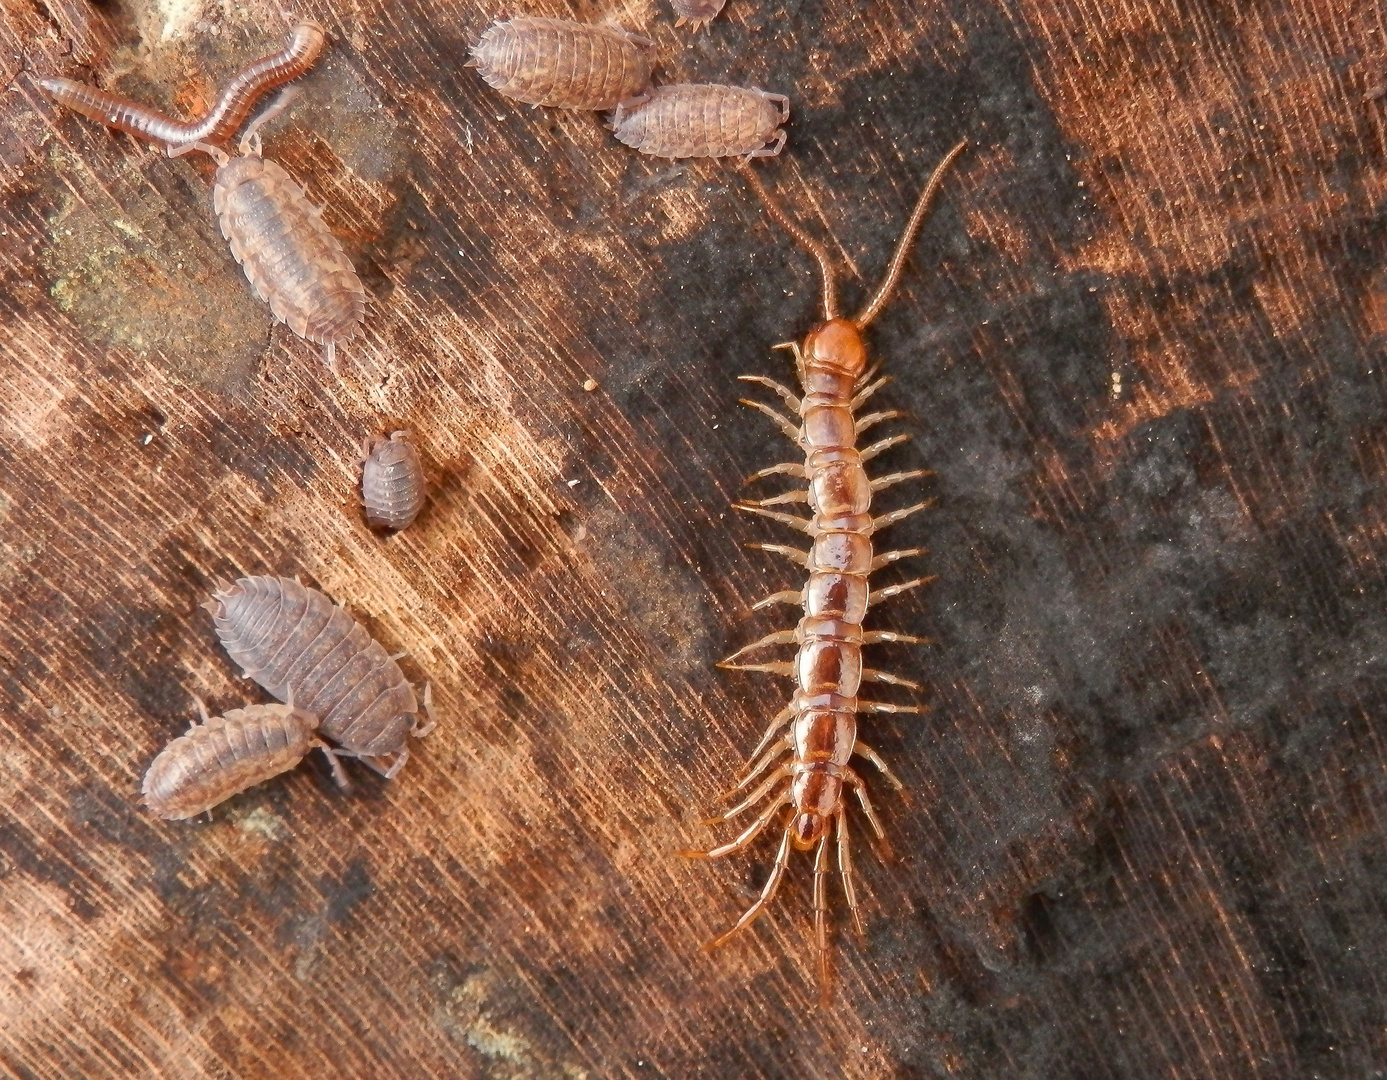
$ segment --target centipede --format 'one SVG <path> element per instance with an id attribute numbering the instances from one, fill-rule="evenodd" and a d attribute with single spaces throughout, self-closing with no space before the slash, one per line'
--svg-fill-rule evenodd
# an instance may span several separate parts
<path id="1" fill-rule="evenodd" d="M 861 683 L 877 683 L 921 691 L 919 683 L 863 665 L 863 646 L 884 643 L 923 644 L 926 639 L 886 630 L 864 630 L 864 617 L 876 604 L 927 584 L 933 577 L 925 576 L 870 590 L 869 575 L 901 560 L 925 554 L 924 548 L 875 551 L 874 535 L 932 505 L 929 499 L 873 517 L 871 499 L 879 491 L 930 475 L 926 470 L 899 471 L 869 479 L 866 464 L 910 437 L 899 433 L 858 448 L 858 439 L 877 424 L 903 415 L 899 410 L 859 411 L 890 379 L 869 365 L 864 333 L 890 301 L 900 281 L 908 255 L 947 172 L 967 146 L 966 138 L 946 153 L 922 190 L 879 285 L 855 317 L 839 314 L 834 267 L 827 248 L 787 215 L 745 161 L 738 166 L 770 217 L 816 261 L 822 285 L 822 320 L 800 341 L 774 346 L 792 354 L 802 393 L 764 376 L 745 375 L 738 378 L 770 389 L 795 413 L 795 419 L 763 402 L 743 398 L 743 403 L 767 416 L 803 451 L 803 462 L 784 462 L 751 474 L 748 483 L 782 475 L 806 482 L 804 487 L 734 507 L 792 527 L 810 539 L 809 549 L 755 542 L 750 547 L 788 556 L 809 573 L 803 589 L 779 591 L 753 605 L 756 611 L 782 604 L 799 606 L 803 613 L 795 629 L 773 632 L 730 655 L 719 667 L 791 677 L 797 683 L 789 704 L 772 719 L 729 799 L 756 787 L 732 808 L 705 821 L 715 826 L 754 809 L 756 817 L 735 839 L 710 849 L 681 851 L 686 858 L 715 859 L 748 849 L 777 819 L 781 837 L 774 864 L 759 896 L 732 927 L 703 946 L 710 951 L 744 931 L 770 906 L 795 851 L 813 852 L 814 937 L 822 999 L 827 1005 L 831 982 L 828 882 L 834 848 L 845 899 L 858 935 L 864 932 L 853 872 L 848 815 L 849 793 L 855 797 L 875 836 L 888 852 L 885 830 L 852 759 L 857 756 L 872 764 L 895 790 L 904 785 L 878 753 L 858 736 L 858 715 L 920 713 L 927 707 L 860 698 Z M 749 663 L 742 658 L 770 646 L 796 646 L 794 660 Z M 777 508 L 805 502 L 812 515 L 806 518 Z"/>
<path id="2" fill-rule="evenodd" d="M 140 138 L 165 144 L 169 151 L 200 142 L 217 145 L 229 140 L 245 121 L 256 102 L 267 92 L 297 78 L 313 66 L 325 43 L 325 31 L 315 22 L 305 21 L 295 25 L 283 50 L 250 63 L 229 81 L 209 110 L 196 120 L 182 121 L 113 93 L 67 78 L 43 78 L 37 84 L 59 104 L 85 117 Z"/>

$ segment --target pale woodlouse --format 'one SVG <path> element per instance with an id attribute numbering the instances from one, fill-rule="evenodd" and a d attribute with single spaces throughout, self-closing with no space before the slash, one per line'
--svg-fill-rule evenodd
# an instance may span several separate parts
<path id="1" fill-rule="evenodd" d="M 268 303 L 273 314 L 298 335 L 325 346 L 327 362 L 335 368 L 336 344 L 352 337 L 365 314 L 366 293 L 341 245 L 322 221 L 320 212 L 309 204 L 302 189 L 278 164 L 262 159 L 258 128 L 282 110 L 292 97 L 289 89 L 251 123 L 240 143 L 240 157 L 229 157 L 216 142 L 232 132 L 231 119 L 239 124 L 254 97 L 269 87 L 302 73 L 313 61 L 322 45 L 322 30 L 309 22 L 298 26 L 289 51 L 302 32 L 317 48 L 299 51 L 290 65 L 278 53 L 244 70 L 218 100 L 233 98 L 238 104 L 208 129 L 214 138 L 167 147 L 171 157 L 196 149 L 210 154 L 218 163 L 213 200 L 222 231 L 257 296 Z M 163 115 L 93 91 L 72 107 L 98 120 L 159 142 L 180 134 L 166 125 Z M 103 102 L 111 107 L 110 113 L 100 110 Z"/>
<path id="2" fill-rule="evenodd" d="M 631 103 L 618 105 L 612 117 L 612 130 L 619 141 L 648 155 L 670 158 L 743 156 L 747 158 L 777 156 L 785 144 L 786 134 L 779 126 L 789 120 L 789 98 L 757 89 L 710 84 L 671 84 L 658 87 Z M 773 145 L 765 145 L 774 137 Z"/>
<path id="3" fill-rule="evenodd" d="M 421 737 L 433 729 L 431 687 L 424 688 L 423 710 L 430 720 L 422 724 L 416 695 L 395 661 L 349 614 L 321 592 L 283 577 L 251 576 L 232 584 L 221 581 L 206 608 L 212 614 L 219 640 L 244 673 L 281 701 L 292 702 L 319 717 L 318 733 L 335 743 L 335 754 L 358 758 L 388 779 L 394 777 L 409 757 L 408 736 Z M 395 759 L 387 765 L 381 760 L 393 755 Z"/>
<path id="4" fill-rule="evenodd" d="M 161 112 L 89 85 L 63 78 L 40 78 L 38 85 L 64 107 L 103 124 L 152 141 L 165 143 L 170 150 L 198 142 L 219 144 L 230 138 L 242 125 L 258 98 L 269 90 L 297 78 L 311 67 L 325 44 L 325 33 L 319 25 L 305 20 L 294 27 L 284 50 L 252 62 L 231 79 L 208 111 L 195 121 L 179 121 Z"/>
<path id="5" fill-rule="evenodd" d="M 391 432 L 388 438 L 378 436 L 363 440 L 362 479 L 362 503 L 367 521 L 373 527 L 399 531 L 414 521 L 425 501 L 426 483 L 422 464 L 406 430 Z"/>
<path id="6" fill-rule="evenodd" d="M 677 17 L 675 25 L 680 26 L 688 23 L 695 32 L 709 23 L 721 12 L 727 0 L 671 0 L 673 9 Z"/>
<path id="7" fill-rule="evenodd" d="M 466 66 L 477 68 L 485 81 L 506 96 L 530 104 L 585 110 L 606 110 L 638 95 L 649 86 L 654 62 L 653 41 L 614 26 L 590 24 L 552 18 L 522 17 L 494 23 L 483 33 Z"/>
<path id="8" fill-rule="evenodd" d="M 868 479 L 864 464 L 909 437 L 898 434 L 857 450 L 858 436 L 878 422 L 901 415 L 897 410 L 853 415 L 888 379 L 873 379 L 862 334 L 888 302 L 900 278 L 904 262 L 945 173 L 967 144 L 956 145 L 935 169 L 899 239 L 883 280 L 861 312 L 851 319 L 838 315 L 832 263 L 824 247 L 783 213 L 747 164 L 741 167 L 772 218 L 816 258 L 822 276 L 824 320 L 802 340 L 780 346 L 792 350 L 804 396 L 766 377 L 740 377 L 771 388 L 797 414 L 799 423 L 761 402 L 744 402 L 768 415 L 804 452 L 804 463 L 787 462 L 758 471 L 749 480 L 784 474 L 807 481 L 806 488 L 736 507 L 789 525 L 812 538 L 810 551 L 770 543 L 751 546 L 792 556 L 810 574 L 804 589 L 778 592 L 755 605 L 756 610 L 779 603 L 800 605 L 805 613 L 794 630 L 775 632 L 736 652 L 720 666 L 790 676 L 798 683 L 789 705 L 772 720 L 733 794 L 743 792 L 769 768 L 769 775 L 740 803 L 708 823 L 721 822 L 752 808 L 778 788 L 774 798 L 737 838 L 707 851 L 684 851 L 688 857 L 715 858 L 746 849 L 785 808 L 778 856 L 763 891 L 733 927 L 706 945 L 715 948 L 751 924 L 772 900 L 794 850 L 815 849 L 813 900 L 821 985 L 826 997 L 829 983 L 827 879 L 831 842 L 836 842 L 838 865 L 849 909 L 860 933 L 861 923 L 851 869 L 846 792 L 851 788 L 879 841 L 885 835 L 859 775 L 848 765 L 854 753 L 870 761 L 898 790 L 901 784 L 877 753 L 857 738 L 857 713 L 920 713 L 921 707 L 859 700 L 859 684 L 868 681 L 920 689 L 916 683 L 862 665 L 862 645 L 884 642 L 918 642 L 922 639 L 887 631 L 864 631 L 862 624 L 869 606 L 931 581 L 920 577 L 868 593 L 868 574 L 924 549 L 895 550 L 873 555 L 872 534 L 930 505 L 927 501 L 875 517 L 869 511 L 874 492 L 928 474 L 919 469 Z M 753 664 L 736 662 L 746 653 L 771 645 L 796 645 L 795 660 Z M 807 519 L 771 508 L 792 503 L 807 503 L 813 515 Z"/>
<path id="9" fill-rule="evenodd" d="M 295 767 L 313 748 L 320 748 L 329 756 L 336 779 L 345 787 L 345 779 L 331 749 L 315 736 L 319 719 L 308 711 L 283 704 L 254 705 L 229 711 L 223 716 L 209 717 L 202 700 L 195 699 L 202 724 L 195 723 L 186 734 L 173 740 L 152 762 L 143 779 L 142 792 L 146 806 L 165 819 L 184 819 L 196 816 L 238 793 Z"/>

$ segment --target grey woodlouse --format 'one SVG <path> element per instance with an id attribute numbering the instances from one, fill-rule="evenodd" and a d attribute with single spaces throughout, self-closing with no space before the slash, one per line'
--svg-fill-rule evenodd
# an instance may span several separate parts
<path id="1" fill-rule="evenodd" d="M 710 23 L 721 11 L 726 4 L 726 0 L 671 0 L 673 9 L 677 17 L 675 25 L 680 26 L 688 23 L 695 32 Z"/>
<path id="2" fill-rule="evenodd" d="M 671 84 L 655 88 L 637 101 L 616 106 L 611 128 L 619 141 L 648 155 L 670 158 L 744 156 L 748 158 L 778 156 L 786 141 L 786 133 L 778 128 L 790 118 L 789 98 L 756 89 L 710 84 Z M 774 136 L 773 146 L 765 145 Z"/>
<path id="3" fill-rule="evenodd" d="M 197 120 L 185 122 L 90 85 L 63 78 L 41 78 L 37 84 L 59 104 L 86 117 L 138 137 L 167 144 L 170 149 L 198 142 L 218 144 L 230 138 L 245 120 L 257 99 L 269 90 L 295 79 L 311 67 L 325 44 L 325 33 L 318 24 L 306 21 L 295 26 L 284 50 L 251 63 L 230 80 L 209 111 Z"/>
<path id="4" fill-rule="evenodd" d="M 431 686 L 424 689 L 423 710 L 430 720 L 422 724 L 414 691 L 391 656 L 351 616 L 321 592 L 282 577 L 251 576 L 232 584 L 221 581 L 206 608 L 212 614 L 219 640 L 244 673 L 281 701 L 291 701 L 319 717 L 319 733 L 336 744 L 335 754 L 357 758 L 387 778 L 393 778 L 409 758 L 408 736 L 421 737 L 433 729 Z M 393 755 L 395 759 L 387 765 L 381 761 Z"/>
<path id="5" fill-rule="evenodd" d="M 195 698 L 202 724 L 195 723 L 186 734 L 175 739 L 152 761 L 141 785 L 145 803 L 159 816 L 168 819 L 186 819 L 208 810 L 231 796 L 295 767 L 315 746 L 328 754 L 338 783 L 346 783 L 332 751 L 315 736 L 319 719 L 305 710 L 279 704 L 254 705 L 229 711 L 223 716 L 209 717 L 203 702 Z"/>
<path id="6" fill-rule="evenodd" d="M 812 538 L 807 551 L 776 544 L 750 546 L 791 556 L 810 575 L 804 589 L 780 591 L 754 605 L 755 610 L 778 604 L 800 605 L 804 613 L 795 629 L 772 633 L 733 654 L 719 666 L 789 676 L 798 683 L 789 705 L 772 720 L 732 795 L 740 794 L 770 769 L 756 789 L 709 825 L 745 812 L 779 789 L 739 837 L 706 851 L 684 851 L 689 858 L 716 858 L 745 849 L 780 815 L 781 840 L 774 866 L 760 896 L 730 929 L 704 947 L 717 947 L 750 925 L 772 900 L 794 851 L 815 849 L 813 900 L 822 992 L 827 999 L 829 983 L 827 876 L 834 842 L 846 900 L 859 933 L 861 924 L 852 873 L 847 822 L 847 791 L 852 790 L 879 841 L 885 842 L 884 832 L 859 775 L 848 765 L 854 754 L 867 759 L 899 790 L 901 784 L 877 753 L 857 737 L 858 713 L 919 713 L 923 708 L 858 699 L 860 683 L 873 682 L 920 689 L 914 682 L 863 665 L 862 646 L 882 642 L 920 643 L 923 639 L 886 631 L 863 631 L 868 607 L 931 581 L 921 577 L 868 593 L 869 574 L 924 549 L 873 552 L 873 534 L 929 506 L 930 500 L 874 517 L 869 512 L 874 492 L 928 474 L 919 469 L 868 479 L 864 464 L 910 436 L 897 435 L 857 449 L 858 436 L 878 422 L 902 415 L 894 410 L 853 415 L 889 378 L 873 379 L 862 334 L 893 295 L 906 258 L 947 170 L 968 143 L 958 143 L 935 169 L 899 239 L 883 280 L 861 312 L 851 319 L 838 315 L 832 263 L 825 247 L 787 217 L 746 164 L 741 167 L 772 218 L 817 259 L 823 280 L 824 320 L 800 343 L 780 345 L 792 351 L 804 396 L 764 376 L 740 377 L 771 388 L 798 417 L 798 423 L 761 402 L 743 401 L 771 417 L 804 453 L 803 463 L 787 462 L 758 471 L 749 480 L 784 474 L 807 481 L 807 487 L 735 507 L 787 524 Z M 794 661 L 738 664 L 742 655 L 772 645 L 795 645 Z M 806 502 L 813 516 L 805 518 L 772 508 Z"/>
<path id="7" fill-rule="evenodd" d="M 370 526 L 398 531 L 404 529 L 414 521 L 425 501 L 426 485 L 422 464 L 406 430 L 398 430 L 385 437 L 376 436 L 363 441 L 362 478 L 362 500 L 366 518 Z"/>
<path id="8" fill-rule="evenodd" d="M 649 86 L 654 62 L 653 41 L 616 27 L 549 18 L 523 17 L 494 23 L 483 33 L 466 66 L 477 68 L 485 81 L 504 95 L 529 104 L 587 110 L 606 110 L 638 95 Z"/>

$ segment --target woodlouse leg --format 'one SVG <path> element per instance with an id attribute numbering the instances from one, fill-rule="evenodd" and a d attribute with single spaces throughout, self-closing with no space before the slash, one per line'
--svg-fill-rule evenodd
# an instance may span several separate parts
<path id="1" fill-rule="evenodd" d="M 864 464 L 876 457 L 889 448 L 910 440 L 911 434 L 900 434 L 869 445 L 860 452 L 860 459 Z"/>
<path id="2" fill-rule="evenodd" d="M 928 548 L 915 548 L 913 549 L 902 549 L 881 553 L 874 558 L 869 571 L 873 573 L 893 563 L 904 559 L 928 554 Z"/>
<path id="3" fill-rule="evenodd" d="M 428 722 L 420 726 L 416 713 L 416 720 L 409 733 L 413 737 L 420 738 L 424 737 L 433 731 L 437 726 L 438 721 L 434 715 L 432 708 L 433 702 L 431 684 L 426 682 L 422 696 L 422 702 L 425 715 Z"/>
<path id="4" fill-rule="evenodd" d="M 921 714 L 933 711 L 931 706 L 917 705 L 898 705 L 893 703 L 869 701 L 858 699 L 857 706 L 859 713 L 883 714 Z"/>
<path id="5" fill-rule="evenodd" d="M 790 547 L 786 545 L 755 542 L 744 544 L 747 549 L 759 550 L 786 555 L 792 559 L 801 567 L 807 567 L 810 556 L 810 551 Z"/>
<path id="6" fill-rule="evenodd" d="M 778 156 L 785 146 L 787 139 L 787 133 L 783 129 L 777 131 L 774 143 L 770 146 L 753 151 L 746 156 L 745 161 L 749 161 L 754 158 L 773 157 Z"/>
<path id="7" fill-rule="evenodd" d="M 289 86 L 284 88 L 267 107 L 251 120 L 240 141 L 239 150 L 242 155 L 260 157 L 262 150 L 262 144 L 259 132 L 260 128 L 288 109 L 299 93 L 298 87 Z"/>
<path id="8" fill-rule="evenodd" d="M 811 520 L 797 517 L 793 515 L 777 512 L 752 504 L 739 502 L 732 504 L 733 508 L 747 512 L 754 513 L 789 526 L 805 533 L 810 533 L 813 524 Z"/>
<path id="9" fill-rule="evenodd" d="M 779 495 L 744 503 L 744 505 L 764 507 L 802 503 L 807 503 L 809 499 L 808 491 L 802 487 Z"/>
<path id="10" fill-rule="evenodd" d="M 870 482 L 870 491 L 874 494 L 884 489 L 905 481 L 924 478 L 934 475 L 933 470 L 916 469 L 888 474 L 875 479 Z"/>
<path id="11" fill-rule="evenodd" d="M 855 421 L 855 433 L 859 435 L 879 423 L 889 419 L 901 418 L 907 415 L 901 410 L 894 409 L 870 413 Z"/>
<path id="12" fill-rule="evenodd" d="M 885 514 L 873 519 L 872 524 L 873 531 L 877 531 L 902 520 L 921 510 L 925 509 L 933 505 L 936 500 L 928 499 L 908 507 Z"/>
<path id="13" fill-rule="evenodd" d="M 918 644 L 935 644 L 934 639 L 925 638 L 888 631 L 868 631 L 862 635 L 862 644 L 895 643 Z"/>
<path id="14" fill-rule="evenodd" d="M 880 389 L 891 381 L 891 376 L 883 376 L 857 392 L 850 402 L 850 407 L 854 412 L 858 409 Z"/>
<path id="15" fill-rule="evenodd" d="M 764 403 L 749 399 L 743 398 L 738 401 L 744 405 L 762 413 L 774 421 L 791 441 L 798 442 L 801 434 L 799 426 L 790 419 Z"/>
<path id="16" fill-rule="evenodd" d="M 801 479 L 807 479 L 808 472 L 804 465 L 798 463 L 790 462 L 775 465 L 758 471 L 748 476 L 743 482 L 748 484 L 773 475 L 787 475 Z"/>
<path id="17" fill-rule="evenodd" d="M 897 791 L 904 791 L 904 785 L 875 750 L 860 740 L 855 743 L 853 752 L 863 757 L 876 767 Z"/>
<path id="18" fill-rule="evenodd" d="M 341 373 L 340 368 L 337 362 L 335 342 L 329 342 L 324 344 L 323 358 L 332 374 L 340 377 Z"/>
<path id="19" fill-rule="evenodd" d="M 708 826 L 719 824 L 736 816 L 753 806 L 767 795 L 776 784 L 790 776 L 791 770 L 789 765 L 784 765 L 773 771 L 760 786 L 740 803 L 729 809 L 726 813 L 705 819 L 701 824 Z"/>
<path id="20" fill-rule="evenodd" d="M 793 740 L 787 732 L 780 748 L 772 747 L 752 766 L 742 780 L 733 788 L 719 796 L 720 799 L 731 798 L 744 789 L 754 781 L 758 775 L 775 762 L 777 758 L 789 748 L 793 748 Z"/>
<path id="21" fill-rule="evenodd" d="M 856 932 L 861 937 L 864 933 L 856 892 L 851 859 L 846 807 L 841 807 L 837 814 L 837 840 L 839 869 L 848 906 L 853 919 Z"/>
<path id="22" fill-rule="evenodd" d="M 921 685 L 914 682 L 877 669 L 864 668 L 861 677 L 863 682 L 876 682 L 903 687 L 919 691 L 923 689 Z"/>
<path id="23" fill-rule="evenodd" d="M 751 610 L 756 611 L 778 604 L 786 604 L 802 606 L 804 599 L 804 590 L 785 590 L 771 595 L 752 605 Z"/>
<path id="24" fill-rule="evenodd" d="M 741 917 L 733 927 L 702 947 L 703 951 L 710 951 L 724 943 L 751 924 L 772 900 L 788 865 L 791 851 L 791 833 L 788 828 L 784 833 L 779 851 L 769 878 L 759 898 Z"/>
<path id="25" fill-rule="evenodd" d="M 328 759 L 333 779 L 337 786 L 344 792 L 352 792 L 352 786 L 339 760 L 340 754 L 327 744 L 319 740 L 314 740 L 310 745 L 321 750 Z"/>
<path id="26" fill-rule="evenodd" d="M 937 575 L 917 578 L 906 582 L 890 586 L 871 592 L 868 603 L 869 608 L 879 602 L 901 594 L 914 588 L 931 582 L 936 579 Z"/>
<path id="27" fill-rule="evenodd" d="M 192 695 L 203 725 L 210 723 L 210 716 L 202 699 L 196 695 Z M 195 722 L 190 728 L 190 731 L 196 729 L 197 725 Z"/>
<path id="28" fill-rule="evenodd" d="M 798 413 L 801 407 L 802 402 L 789 388 L 778 382 L 766 377 L 754 375 L 742 375 L 737 377 L 739 381 L 746 381 L 765 386 L 777 393 L 792 411 Z"/>
<path id="29" fill-rule="evenodd" d="M 766 827 L 778 809 L 791 803 L 790 792 L 788 788 L 781 798 L 767 808 L 765 812 L 733 841 L 706 851 L 701 851 L 690 849 L 682 849 L 677 853 L 683 857 L 697 859 L 714 859 L 742 850 L 755 840 Z"/>
<path id="30" fill-rule="evenodd" d="M 814 866 L 813 903 L 815 918 L 816 940 L 819 963 L 821 1006 L 829 1005 L 831 978 L 829 963 L 829 940 L 827 886 L 827 878 L 829 863 L 829 837 L 826 833 L 818 845 Z"/>
<path id="31" fill-rule="evenodd" d="M 741 648 L 720 662 L 717 666 L 725 666 L 745 654 L 756 649 L 773 645 L 788 644 L 798 644 L 798 639 L 794 630 L 787 630 L 769 634 L 755 642 Z"/>
<path id="32" fill-rule="evenodd" d="M 195 150 L 201 151 L 207 154 L 215 160 L 219 167 L 223 167 L 229 162 L 230 158 L 222 148 L 200 141 L 176 147 L 170 146 L 166 148 L 167 156 L 171 158 L 179 157 Z"/>

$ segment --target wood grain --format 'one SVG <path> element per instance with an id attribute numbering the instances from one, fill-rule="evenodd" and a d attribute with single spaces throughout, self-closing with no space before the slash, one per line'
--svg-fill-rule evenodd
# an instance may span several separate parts
<path id="1" fill-rule="evenodd" d="M 1387 18 L 1378 2 L 1140 3 L 1135 0 L 734 0 L 705 34 L 684 34 L 663 2 L 540 4 L 523 14 L 619 20 L 658 41 L 664 80 L 753 85 L 792 96 L 789 147 L 761 175 L 850 270 L 847 304 L 879 273 L 920 182 L 958 136 L 976 143 L 944 190 L 895 303 L 870 333 L 917 438 L 882 467 L 935 469 L 937 508 L 891 538 L 928 547 L 938 584 L 881 612 L 877 625 L 937 639 L 926 651 L 881 646 L 882 666 L 931 683 L 932 715 L 873 723 L 868 737 L 908 783 L 909 803 L 873 786 L 899 859 L 885 866 L 861 846 L 866 939 L 839 933 L 837 1003 L 815 1006 L 808 865 L 798 861 L 772 912 L 740 941 L 709 957 L 696 947 L 734 919 L 763 881 L 771 852 L 710 867 L 671 854 L 714 835 L 697 825 L 784 697 L 784 683 L 715 671 L 712 661 L 784 622 L 747 608 L 795 574 L 741 543 L 787 537 L 728 511 L 742 478 L 788 450 L 762 419 L 736 407 L 738 373 L 788 374 L 771 347 L 812 325 L 813 274 L 725 165 L 650 162 L 616 144 L 596 116 L 530 109 L 497 96 L 463 65 L 468 44 L 503 10 L 453 2 L 309 0 L 333 39 L 292 114 L 266 129 L 266 150 L 324 206 L 375 300 L 336 377 L 253 298 L 214 225 L 209 161 L 174 160 L 48 107 L 33 79 L 66 74 L 190 114 L 289 25 L 275 5 L 0 0 L 0 461 L 0 1072 L 14 1077 L 1356 1077 L 1387 1071 L 1387 755 L 1385 748 L 1387 473 Z M 342 601 L 435 692 L 441 723 L 392 783 L 362 773 L 344 796 L 316 762 L 228 802 L 210 823 L 162 823 L 137 806 L 139 776 L 205 698 L 217 712 L 263 699 L 219 651 L 202 603 L 218 575 L 294 573 Z M 432 500 L 411 530 L 383 539 L 368 532 L 355 501 L 355 453 L 364 435 L 409 427 L 435 480 Z"/>

